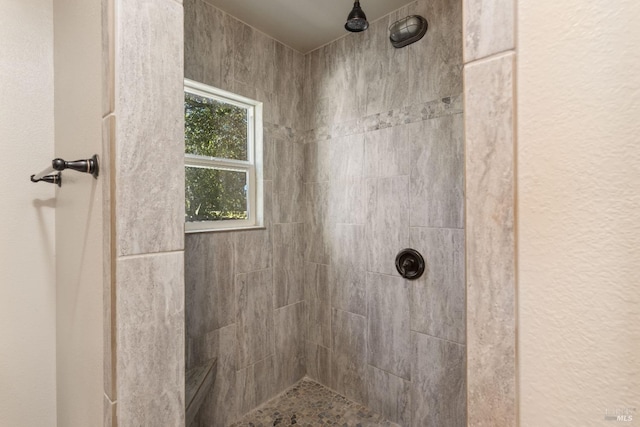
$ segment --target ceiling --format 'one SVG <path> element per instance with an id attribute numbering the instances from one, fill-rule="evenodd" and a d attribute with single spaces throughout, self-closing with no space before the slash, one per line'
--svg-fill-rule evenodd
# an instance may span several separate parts
<path id="1" fill-rule="evenodd" d="M 346 33 L 344 26 L 348 14 L 353 6 L 353 0 L 205 0 L 209 3 L 304 54 L 340 37 Z M 411 0 L 360 0 L 362 8 L 366 14 L 368 21 L 371 22 L 413 1 Z"/>

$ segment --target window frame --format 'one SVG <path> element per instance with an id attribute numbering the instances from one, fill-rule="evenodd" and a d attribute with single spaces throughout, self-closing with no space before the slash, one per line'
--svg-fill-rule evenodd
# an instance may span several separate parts
<path id="1" fill-rule="evenodd" d="M 184 92 L 247 109 L 247 160 L 240 160 L 196 155 L 185 153 L 185 168 L 192 167 L 241 172 L 245 172 L 247 176 L 247 219 L 196 221 L 185 221 L 185 233 L 205 232 L 216 231 L 244 230 L 252 228 L 263 228 L 263 190 L 262 186 L 263 166 L 263 103 L 208 85 L 188 79 L 184 79 Z"/>

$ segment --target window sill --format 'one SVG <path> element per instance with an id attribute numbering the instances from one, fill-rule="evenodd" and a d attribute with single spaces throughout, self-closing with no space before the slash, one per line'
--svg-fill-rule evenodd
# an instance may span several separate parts
<path id="1" fill-rule="evenodd" d="M 268 228 L 262 225 L 260 226 L 234 227 L 223 228 L 213 229 L 191 230 L 185 230 L 185 234 L 206 233 L 218 233 L 222 232 L 243 231 L 261 230 L 265 230 Z"/>

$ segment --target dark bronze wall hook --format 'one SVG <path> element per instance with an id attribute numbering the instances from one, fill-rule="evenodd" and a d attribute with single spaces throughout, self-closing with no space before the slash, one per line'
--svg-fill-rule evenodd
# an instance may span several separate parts
<path id="1" fill-rule="evenodd" d="M 31 175 L 31 181 L 35 183 L 43 181 L 49 183 L 56 184 L 60 187 L 61 187 L 62 179 L 61 173 L 57 173 L 57 174 L 46 175 L 39 179 L 35 179 L 35 175 Z"/>
<path id="2" fill-rule="evenodd" d="M 98 156 L 94 155 L 89 159 L 70 161 L 66 161 L 60 158 L 57 158 L 52 161 L 52 165 L 38 174 L 31 176 L 31 181 L 35 183 L 40 182 L 47 182 L 61 186 L 62 177 L 60 172 L 69 169 L 84 173 L 91 174 L 96 180 L 99 175 L 99 169 Z M 55 171 L 59 172 L 56 174 L 50 174 Z"/>

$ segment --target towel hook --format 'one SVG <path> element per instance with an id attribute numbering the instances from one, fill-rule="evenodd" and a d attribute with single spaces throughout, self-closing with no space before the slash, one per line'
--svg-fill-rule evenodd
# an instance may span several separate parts
<path id="1" fill-rule="evenodd" d="M 31 181 L 35 183 L 43 181 L 61 186 L 62 181 L 61 172 L 67 169 L 69 169 L 84 173 L 88 173 L 97 179 L 99 172 L 98 156 L 94 155 L 89 159 L 70 161 L 66 161 L 60 158 L 57 158 L 52 161 L 52 165 L 41 172 L 39 174 L 31 175 Z M 52 174 L 50 173 L 58 170 L 58 174 Z"/>

